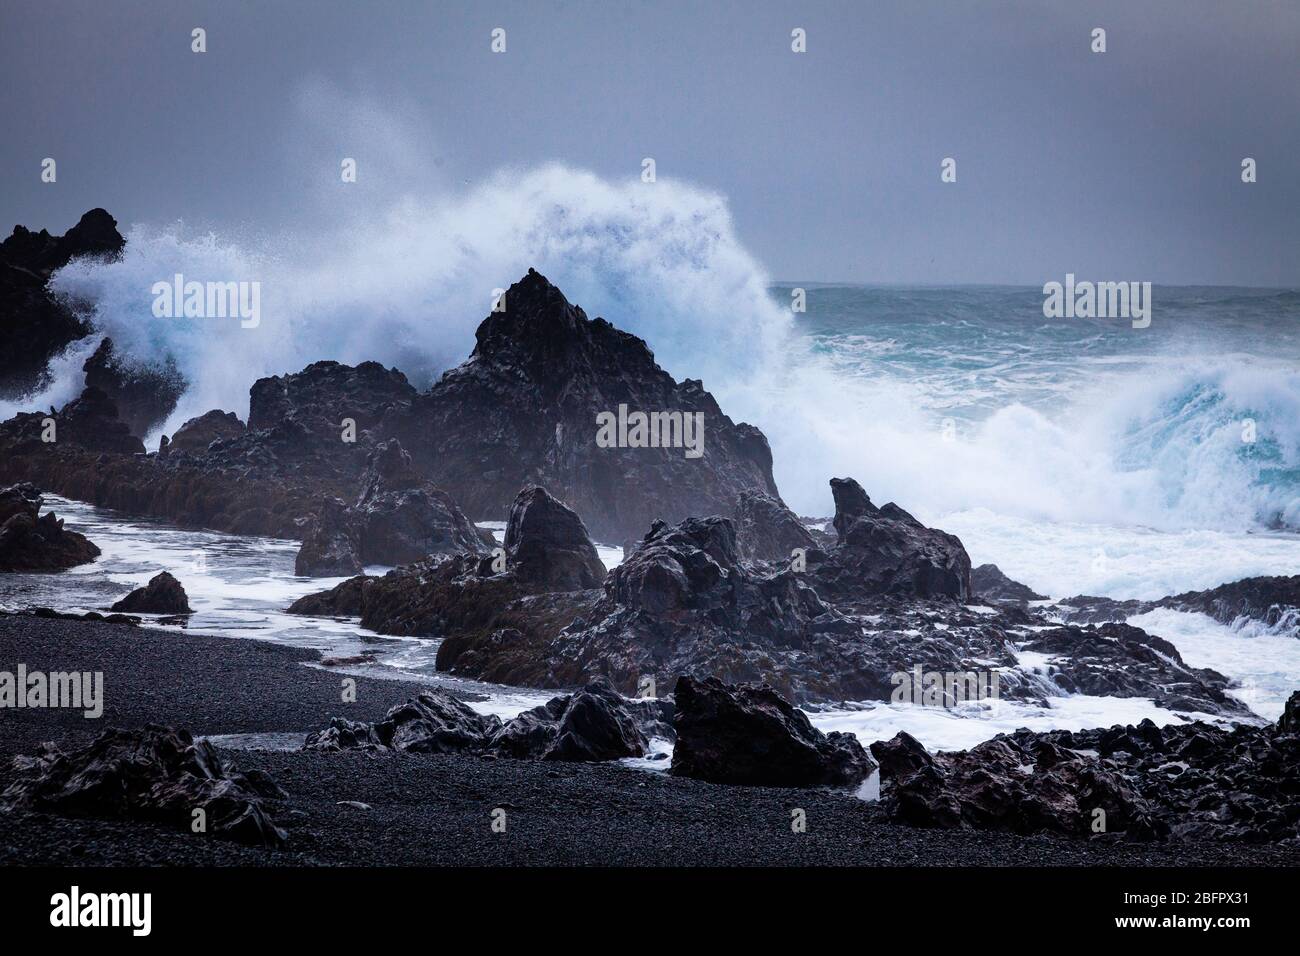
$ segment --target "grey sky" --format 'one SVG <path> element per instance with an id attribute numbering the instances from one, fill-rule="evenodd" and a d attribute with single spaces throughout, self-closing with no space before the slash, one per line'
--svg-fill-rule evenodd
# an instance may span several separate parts
<path id="1" fill-rule="evenodd" d="M 635 177 L 643 156 L 655 157 L 660 178 L 683 178 L 727 195 L 740 238 L 776 279 L 879 282 L 1043 282 L 1071 271 L 1083 277 L 1205 284 L 1300 285 L 1300 2 L 1157 0 L 1088 3 L 878 0 L 851 3 L 627 2 L 234 2 L 5 0 L 0 9 L 0 173 L 0 223 L 65 230 L 87 207 L 104 206 L 124 223 L 177 220 L 228 231 L 311 227 L 323 182 L 337 176 L 339 156 L 364 156 L 372 188 L 419 192 L 426 177 L 456 185 L 498 168 L 557 159 L 611 178 Z M 397 118 L 357 115 L 314 133 L 301 128 L 302 106 L 322 87 L 383 105 Z M 1246 155 L 1259 161 L 1259 182 L 1242 185 L 1239 164 Z M 488 33 L 498 25 L 508 31 L 508 53 L 492 55 Z M 1088 35 L 1095 25 L 1107 29 L 1108 53 L 1091 54 Z M 209 53 L 190 53 L 190 29 L 207 29 Z M 58 183 L 40 183 L 40 160 L 58 159 Z M 957 158 L 958 183 L 940 183 L 940 160 Z M 794 26 L 808 30 L 808 53 L 789 50 Z"/>

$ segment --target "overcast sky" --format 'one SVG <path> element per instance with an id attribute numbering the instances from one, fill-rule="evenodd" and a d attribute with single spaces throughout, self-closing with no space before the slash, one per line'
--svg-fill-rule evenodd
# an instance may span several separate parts
<path id="1" fill-rule="evenodd" d="M 741 239 L 775 279 L 904 283 L 999 282 L 1037 284 L 1062 275 L 1175 283 L 1300 285 L 1300 8 L 1296 0 L 1121 0 L 1117 2 L 862 0 L 855 2 L 431 2 L 100 0 L 4 0 L 0 7 L 0 223 L 65 230 L 89 207 L 104 206 L 124 224 L 181 221 L 226 232 L 310 227 L 322 178 L 338 177 L 339 156 L 357 156 L 373 185 L 419 194 L 427 178 L 455 188 L 500 167 L 560 160 L 612 179 L 638 176 L 643 156 L 655 157 L 659 178 L 683 178 L 726 195 Z M 349 114 L 313 132 L 301 124 L 304 106 L 343 98 Z M 1241 183 L 1242 157 L 1258 160 L 1258 183 Z M 40 162 L 57 158 L 58 183 L 40 182 Z M 207 54 L 191 53 L 190 30 L 207 30 Z M 1107 53 L 1090 52 L 1092 28 L 1107 29 Z M 507 30 L 507 53 L 490 52 L 490 30 Z M 807 54 L 792 53 L 790 30 L 807 30 Z M 944 157 L 957 160 L 957 183 L 939 181 Z"/>

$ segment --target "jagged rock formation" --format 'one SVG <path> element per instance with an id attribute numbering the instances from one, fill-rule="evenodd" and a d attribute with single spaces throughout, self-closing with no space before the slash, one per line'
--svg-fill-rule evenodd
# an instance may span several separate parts
<path id="1" fill-rule="evenodd" d="M 895 676 L 915 669 L 942 674 L 997 671 L 1001 697 L 1030 700 L 1071 691 L 1152 697 L 1179 712 L 1243 715 L 1243 705 L 1223 692 L 1228 680 L 1213 671 L 1188 668 L 1171 645 L 1136 628 L 1098 631 L 1073 625 L 1043 630 L 1047 619 L 1018 607 L 970 608 L 953 595 L 917 598 L 918 585 L 945 584 L 961 594 L 966 555 L 957 540 L 904 519 L 861 508 L 865 496 L 844 495 L 849 505 L 836 516 L 845 540 L 829 551 L 809 550 L 805 572 L 784 563 L 748 564 L 741 560 L 734 524 L 726 517 L 691 518 L 673 527 L 658 521 L 626 561 L 606 576 L 602 590 L 556 591 L 556 585 L 511 567 L 493 574 L 491 560 L 464 558 L 401 567 L 382 578 L 359 578 L 294 603 L 292 613 L 361 615 L 363 625 L 386 634 L 441 636 L 438 668 L 471 678 L 542 687 L 565 687 L 603 677 L 630 694 L 648 677 L 666 694 L 680 676 L 768 684 L 795 703 L 822 700 L 890 700 L 898 686 Z M 1015 650 L 1022 647 L 1050 655 L 1047 673 L 1033 677 L 1018 669 Z M 573 551 L 539 535 L 535 543 L 541 555 Z M 526 528 L 515 509 L 511 527 Z"/>
<path id="2" fill-rule="evenodd" d="M 110 610 L 116 612 L 185 615 L 192 613 L 185 590 L 179 581 L 168 572 L 163 571 L 153 577 L 145 586 L 134 590 L 111 606 Z"/>
<path id="3" fill-rule="evenodd" d="M 1047 596 L 1039 595 L 1028 587 L 1007 577 L 995 564 L 984 564 L 971 571 L 971 584 L 976 598 L 991 602 L 1024 605 L 1033 601 L 1047 600 Z"/>
<path id="4" fill-rule="evenodd" d="M 37 488 L 28 482 L 0 490 L 0 572 L 43 572 L 64 570 L 94 560 L 101 550 L 81 534 L 64 529 L 62 520 L 53 513 L 39 514 L 42 498 Z"/>
<path id="5" fill-rule="evenodd" d="M 371 455 L 355 506 L 347 507 L 337 499 L 325 499 L 308 526 L 296 563 L 296 574 L 312 576 L 331 576 L 356 573 L 366 564 L 401 564 L 419 561 L 432 555 L 465 553 L 484 554 L 493 542 L 490 534 L 476 529 L 448 495 L 430 484 L 412 469 L 410 458 L 395 439 L 377 445 Z"/>
<path id="6" fill-rule="evenodd" d="M 65 753 L 52 743 L 45 743 L 34 756 L 15 759 L 16 778 L 0 797 L 0 806 L 67 815 L 160 822 L 191 833 L 195 810 L 205 811 L 207 833 L 241 842 L 273 846 L 284 843 L 288 835 L 275 824 L 267 803 L 287 796 L 268 774 L 256 770 L 241 774 L 222 760 L 207 741 L 195 742 L 187 731 L 150 725 L 140 730 L 109 730 L 84 747 Z"/>
<path id="7" fill-rule="evenodd" d="M 966 602 L 972 595 L 970 560 L 957 537 L 926 527 L 892 502 L 878 509 L 855 480 L 850 478 L 830 480 L 836 507 L 834 526 L 838 536 L 838 546 L 830 551 L 826 560 L 809 560 L 809 568 L 817 582 L 820 593 L 829 598 L 852 600 L 865 595 L 884 594 L 915 598 L 950 597 Z"/>
<path id="8" fill-rule="evenodd" d="M 655 519 L 679 520 L 690 515 L 730 513 L 739 492 L 751 490 L 777 497 L 767 440 L 757 428 L 730 420 L 698 380 L 676 381 L 656 364 L 645 342 L 600 318 L 590 319 L 542 276 L 532 270 L 505 292 L 505 311 L 492 313 L 479 326 L 470 360 L 448 372 L 426 393 L 386 417 L 380 431 L 399 437 L 420 470 L 454 497 L 474 520 L 499 519 L 522 486 L 540 484 L 577 512 L 597 539 L 618 542 L 640 535 Z M 689 459 L 682 447 L 597 447 L 597 414 L 616 413 L 622 404 L 630 411 L 700 413 L 704 421 L 703 456 Z"/>
<path id="9" fill-rule="evenodd" d="M 818 546 L 818 542 L 798 518 L 776 498 L 759 492 L 747 491 L 739 494 L 733 516 L 737 537 L 738 552 L 741 560 L 751 563 L 758 561 L 789 562 L 797 548 L 806 552 Z"/>
<path id="10" fill-rule="evenodd" d="M 1203 723 L 1159 727 L 1147 719 L 1138 725 L 1089 730 L 1001 735 L 968 751 L 931 755 L 906 733 L 871 747 L 882 768 L 882 804 L 895 816 L 914 825 L 1009 830 L 1022 833 L 1047 831 L 1104 838 L 1152 839 L 1157 838 L 1262 842 L 1300 839 L 1300 816 L 1296 814 L 1295 794 L 1300 791 L 1300 734 L 1285 718 L 1275 727 L 1239 726 L 1229 731 Z"/>
<path id="11" fill-rule="evenodd" d="M 570 695 L 559 696 L 504 723 L 496 716 L 479 714 L 462 701 L 441 691 L 428 691 L 392 708 L 383 719 L 371 725 L 335 717 L 327 729 L 307 736 L 303 749 L 335 752 L 352 749 L 422 753 L 476 753 L 526 759 L 593 762 L 641 756 L 647 751 L 646 729 L 663 729 L 662 711 L 650 702 L 631 702 L 619 696 L 606 684 L 592 684 Z"/>
<path id="12" fill-rule="evenodd" d="M 54 236 L 45 230 L 35 233 L 18 224 L 0 246 L 0 340 L 6 344 L 0 363 L 0 395 L 13 396 L 29 393 L 44 384 L 48 363 L 71 343 L 91 333 L 90 325 L 67 303 L 59 301 L 46 287 L 51 274 L 76 257 L 117 257 L 125 244 L 115 221 L 105 210 L 96 208 L 88 212 L 63 236 Z"/>
<path id="13" fill-rule="evenodd" d="M 807 716 L 767 686 L 729 686 L 714 678 L 697 680 L 685 676 L 676 683 L 674 726 L 677 736 L 670 773 L 725 784 L 796 787 L 858 785 L 876 769 L 876 763 L 853 734 L 836 733 L 824 734 L 812 726 Z"/>

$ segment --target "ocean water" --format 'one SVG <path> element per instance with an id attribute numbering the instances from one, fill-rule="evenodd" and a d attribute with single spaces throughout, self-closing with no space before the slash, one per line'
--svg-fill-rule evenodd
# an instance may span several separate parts
<path id="1" fill-rule="evenodd" d="M 1080 593 L 1149 598 L 1260 574 L 1300 574 L 1300 335 L 1300 291 L 1155 286 L 1150 327 L 1135 330 L 1127 320 L 1046 319 L 1040 287 L 909 288 L 774 282 L 737 237 L 724 197 L 699 187 L 663 180 L 650 190 L 559 166 L 491 175 L 465 192 L 411 197 L 304 237 L 197 234 L 181 225 L 133 225 L 120 263 L 72 263 L 53 278 L 55 290 L 91 302 L 91 319 L 138 366 L 173 359 L 191 385 L 160 434 L 215 406 L 247 415 L 248 388 L 257 377 L 295 371 L 321 358 L 399 366 L 419 388 L 467 356 L 494 295 L 534 265 L 587 311 L 645 338 L 660 364 L 677 377 L 701 378 L 731 418 L 761 426 L 772 445 L 776 478 L 785 500 L 804 516 L 830 515 L 829 477 L 855 476 L 876 502 L 895 501 L 923 521 L 960 535 L 975 564 L 994 561 L 1009 575 L 1054 598 Z M 189 533 L 52 498 L 52 506 L 106 550 L 96 564 L 53 578 L 3 576 L 0 605 L 100 609 L 165 566 L 178 573 L 197 608 L 189 630 L 310 645 L 334 656 L 376 655 L 356 672 L 437 682 L 453 680 L 433 670 L 436 643 L 366 635 L 354 621 L 292 618 L 282 611 L 294 598 L 334 583 L 293 576 L 294 542 Z M 852 702 L 812 715 L 823 728 L 852 730 L 868 742 L 905 728 L 933 747 L 959 747 L 1018 726 L 1086 726 L 1141 719 L 1177 722 L 1147 700 L 1057 697 L 1051 707 L 945 712 Z M 1297 679 L 1296 641 L 1168 612 L 1148 622 L 1189 656 L 1240 680 L 1239 696 L 1268 719 Z M 148 289 L 179 272 L 189 279 L 262 282 L 262 317 L 255 330 L 213 320 L 155 320 Z M 80 365 L 94 341 L 75 345 L 52 367 L 53 381 L 43 393 L 0 405 L 0 415 L 63 403 L 81 389 Z M 545 692 L 480 685 L 481 707 L 508 717 L 547 698 Z M 808 292 L 805 313 L 789 308 L 795 284 Z"/>
<path id="2" fill-rule="evenodd" d="M 960 536 L 976 564 L 990 561 L 1042 593 L 1056 597 L 1081 593 L 1148 598 L 1256 575 L 1300 573 L 1300 484 L 1300 293 L 1293 291 L 1155 286 L 1151 327 L 1135 330 L 1127 320 L 1044 319 L 1041 289 L 997 287 L 911 289 L 810 285 L 806 312 L 796 320 L 799 354 L 811 377 L 831 376 L 844 390 L 826 441 L 859 443 L 862 452 L 833 454 L 837 466 L 849 469 L 877 503 L 892 499 L 923 520 Z M 788 300 L 792 287 L 779 286 L 773 294 Z M 777 468 L 784 493 L 791 486 Z"/>

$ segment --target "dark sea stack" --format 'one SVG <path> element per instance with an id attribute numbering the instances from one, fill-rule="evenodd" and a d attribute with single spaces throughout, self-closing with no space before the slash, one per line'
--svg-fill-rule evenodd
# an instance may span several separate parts
<path id="1" fill-rule="evenodd" d="M 684 677 L 677 682 L 674 724 L 677 736 L 670 773 L 725 784 L 792 787 L 857 786 L 876 769 L 876 763 L 853 735 L 838 733 L 824 734 L 812 726 L 806 715 L 767 686 L 729 686 L 713 678 L 700 680 Z"/>
<path id="2" fill-rule="evenodd" d="M 38 489 L 29 483 L 22 483 L 0 490 L 0 572 L 51 572 L 63 570 L 93 561 L 102 552 L 82 534 L 63 529 L 64 522 L 51 512 L 39 515 L 43 499 Z"/>
<path id="3" fill-rule="evenodd" d="M 831 479 L 831 485 L 836 507 L 834 526 L 840 539 L 826 560 L 818 562 L 814 570 L 820 592 L 827 598 L 852 600 L 865 595 L 885 594 L 912 598 L 948 597 L 965 602 L 972 596 L 970 560 L 958 537 L 927 527 L 892 502 L 878 509 L 854 479 Z"/>
<path id="4" fill-rule="evenodd" d="M 66 303 L 56 298 L 46 286 L 51 274 L 75 258 L 90 257 L 114 258 L 120 255 L 125 243 L 113 218 L 102 209 L 92 209 L 64 236 L 54 236 L 44 230 L 33 232 L 20 225 L 0 245 L 0 340 L 5 344 L 0 363 L 0 396 L 15 396 L 32 392 L 46 380 L 49 361 L 73 342 L 90 334 L 91 326 Z"/>
<path id="5" fill-rule="evenodd" d="M 288 797 L 270 776 L 260 771 L 240 773 L 223 761 L 207 741 L 195 742 L 187 731 L 151 725 L 139 730 L 109 730 L 86 746 L 66 753 L 48 742 L 33 756 L 15 759 L 15 780 L 0 797 L 2 806 L 61 815 L 157 822 L 191 833 L 196 808 L 206 812 L 207 833 L 247 844 L 279 846 L 289 838 L 275 823 L 267 803 Z"/>
<path id="6" fill-rule="evenodd" d="M 113 604 L 110 609 L 115 612 L 186 615 L 193 613 L 188 603 L 188 597 L 181 583 L 168 572 L 164 571 L 156 575 L 143 587 L 133 590 L 125 597 Z"/>
<path id="7" fill-rule="evenodd" d="M 994 564 L 984 564 L 971 571 L 971 582 L 974 596 L 989 602 L 1017 604 L 1023 605 L 1029 602 L 1047 600 L 1046 596 L 1038 594 L 1026 586 L 1009 578 Z"/>
<path id="8" fill-rule="evenodd" d="M 479 326 L 470 360 L 448 372 L 425 394 L 386 417 L 382 433 L 399 437 L 420 470 L 455 498 L 474 520 L 500 519 L 523 485 L 538 484 L 579 514 L 596 540 L 619 542 L 641 535 L 654 519 L 677 521 L 693 514 L 728 514 L 741 490 L 755 490 L 777 497 L 767 439 L 752 425 L 732 423 L 698 380 L 678 382 L 656 364 L 647 343 L 600 318 L 590 319 L 544 277 L 532 270 L 504 293 L 505 311 L 492 313 Z M 630 411 L 702 413 L 704 417 L 703 457 L 686 458 L 684 448 L 597 447 L 597 414 L 616 413 L 622 404 Z"/>
<path id="9" fill-rule="evenodd" d="M 85 386 L 100 389 L 114 401 L 122 421 L 126 423 L 132 435 L 143 438 L 173 411 L 187 384 L 171 358 L 161 367 L 132 367 L 117 356 L 110 338 L 104 338 L 93 355 L 84 364 Z"/>
<path id="10" fill-rule="evenodd" d="M 747 491 L 741 493 L 737 499 L 734 516 L 739 554 L 743 561 L 789 561 L 796 549 L 810 550 L 818 546 L 813 536 L 798 518 L 778 499 L 760 492 Z"/>
<path id="11" fill-rule="evenodd" d="M 244 424 L 235 413 L 215 409 L 207 412 L 202 415 L 188 420 L 171 436 L 168 446 L 168 454 L 182 452 L 193 455 L 200 455 L 206 452 L 214 441 L 232 441 L 243 436 L 247 430 Z"/>
<path id="12" fill-rule="evenodd" d="M 539 486 L 527 486 L 517 495 L 511 507 L 504 542 L 507 560 L 521 580 L 535 583 L 547 590 L 565 591 L 595 588 L 602 586 L 606 571 L 581 519 L 576 513 Z"/>

